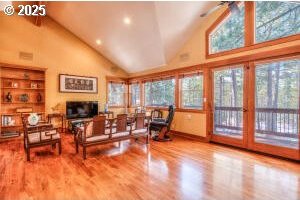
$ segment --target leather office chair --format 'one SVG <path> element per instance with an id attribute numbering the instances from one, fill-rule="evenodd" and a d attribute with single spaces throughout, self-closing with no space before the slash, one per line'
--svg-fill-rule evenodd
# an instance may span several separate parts
<path id="1" fill-rule="evenodd" d="M 170 134 L 170 130 L 172 122 L 174 117 L 175 111 L 175 109 L 173 105 L 170 105 L 168 111 L 169 111 L 168 115 L 166 119 L 160 118 L 155 118 L 150 124 L 149 130 L 151 134 L 151 131 L 159 132 L 157 136 L 156 134 L 153 139 L 157 141 L 170 141 L 171 139 Z"/>

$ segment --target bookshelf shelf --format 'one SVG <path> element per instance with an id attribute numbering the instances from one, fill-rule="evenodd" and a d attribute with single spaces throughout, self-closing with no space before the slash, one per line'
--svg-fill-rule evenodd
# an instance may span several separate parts
<path id="1" fill-rule="evenodd" d="M 14 66 L 9 66 L 0 64 L 0 81 L 1 83 L 0 88 L 1 94 L 0 105 L 2 105 L 0 111 L 0 138 L 7 138 L 12 137 L 19 136 L 22 131 L 22 122 L 21 117 L 22 113 L 18 113 L 16 109 L 23 109 L 29 108 L 32 112 L 44 114 L 45 110 L 45 70 L 41 69 L 42 70 L 33 69 L 32 67 Z M 21 95 L 26 94 L 29 96 L 29 101 L 25 102 L 19 101 Z M 12 98 L 12 102 L 7 102 L 8 94 L 9 92 Z M 43 101 L 37 101 L 37 96 L 41 97 Z"/>

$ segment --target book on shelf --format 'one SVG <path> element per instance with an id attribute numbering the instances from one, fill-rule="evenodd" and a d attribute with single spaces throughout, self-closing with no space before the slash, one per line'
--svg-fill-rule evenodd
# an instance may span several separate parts
<path id="1" fill-rule="evenodd" d="M 15 124 L 15 120 L 12 120 L 14 119 L 10 116 L 4 116 L 6 115 L 2 116 L 2 121 L 1 122 L 2 126 L 14 126 Z"/>

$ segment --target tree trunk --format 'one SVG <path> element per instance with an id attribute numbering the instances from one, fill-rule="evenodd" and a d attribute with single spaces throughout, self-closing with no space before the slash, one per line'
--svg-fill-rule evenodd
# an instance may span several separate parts
<path id="1" fill-rule="evenodd" d="M 268 67 L 267 85 L 267 107 L 272 107 L 272 102 L 273 104 L 272 99 L 272 73 L 273 69 L 272 67 Z M 272 130 L 272 126 L 270 125 L 272 125 L 271 118 L 272 114 L 268 113 L 267 116 L 267 121 L 265 122 L 267 126 L 266 125 L 266 130 Z"/>
<path id="2" fill-rule="evenodd" d="M 233 99 L 233 106 L 236 107 L 237 107 L 237 88 L 236 75 L 235 70 L 231 70 L 232 83 Z M 235 116 L 233 117 L 235 117 L 234 122 L 235 120 L 235 125 L 237 128 L 238 124 L 238 113 L 240 112 L 235 112 Z"/>
<path id="3" fill-rule="evenodd" d="M 273 106 L 271 107 L 275 108 L 278 108 L 278 97 L 279 83 L 280 67 L 280 65 L 276 67 L 275 76 L 275 88 L 274 99 Z M 277 131 L 277 115 L 275 112 L 275 115 L 272 120 L 272 131 Z M 273 116 L 273 113 L 272 114 Z"/>

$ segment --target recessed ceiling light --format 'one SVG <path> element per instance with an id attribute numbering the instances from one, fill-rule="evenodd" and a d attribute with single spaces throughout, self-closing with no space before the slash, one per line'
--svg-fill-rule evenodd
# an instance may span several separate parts
<path id="1" fill-rule="evenodd" d="M 98 39 L 97 38 L 96 43 L 97 45 L 101 45 L 102 43 L 102 41 Z"/>
<path id="2" fill-rule="evenodd" d="M 131 19 L 128 17 L 124 17 L 123 20 L 124 24 L 128 24 L 127 25 L 131 24 Z"/>

